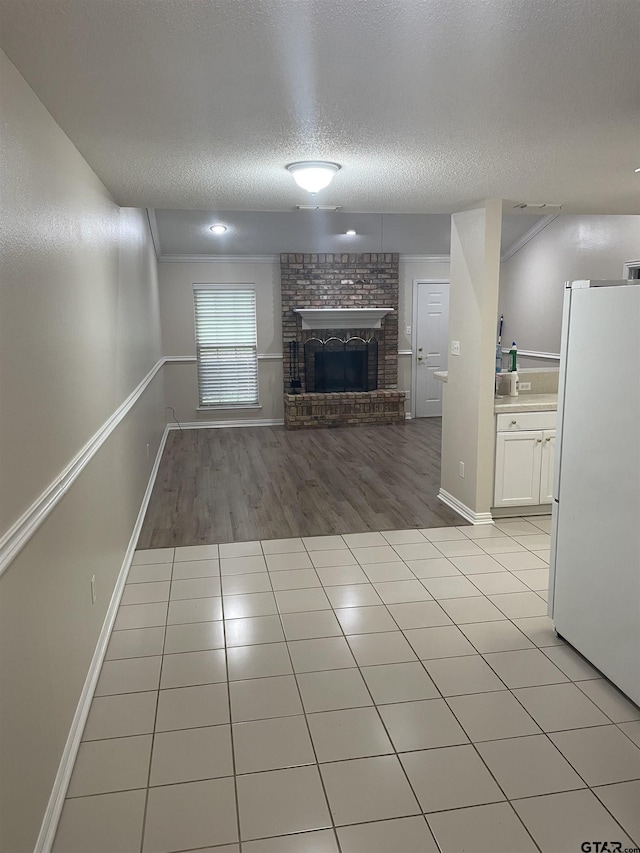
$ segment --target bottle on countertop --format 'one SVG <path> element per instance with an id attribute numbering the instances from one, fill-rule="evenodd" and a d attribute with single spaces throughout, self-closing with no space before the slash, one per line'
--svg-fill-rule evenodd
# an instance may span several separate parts
<path id="1" fill-rule="evenodd" d="M 511 348 L 509 352 L 509 370 L 513 372 L 517 371 L 517 351 L 516 342 L 513 340 Z"/>
<path id="2" fill-rule="evenodd" d="M 501 344 L 498 344 L 496 348 L 496 358 L 495 373 L 502 373 L 502 349 Z"/>

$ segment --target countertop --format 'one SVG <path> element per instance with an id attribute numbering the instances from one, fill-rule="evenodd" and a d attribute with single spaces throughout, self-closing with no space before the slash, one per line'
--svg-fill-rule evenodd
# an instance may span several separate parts
<path id="1" fill-rule="evenodd" d="M 541 411 L 553 411 L 557 410 L 557 393 L 538 394 L 524 393 L 520 393 L 518 397 L 502 396 L 498 396 L 494 397 L 494 410 L 495 414 L 502 413 L 532 412 Z"/>

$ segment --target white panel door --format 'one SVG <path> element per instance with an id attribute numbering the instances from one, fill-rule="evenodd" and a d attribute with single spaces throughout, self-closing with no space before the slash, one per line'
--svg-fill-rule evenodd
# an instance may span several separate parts
<path id="1" fill-rule="evenodd" d="M 554 430 L 543 431 L 541 467 L 540 492 L 540 496 L 539 500 L 540 504 L 550 504 L 553 500 L 554 470 L 556 434 Z"/>
<path id="2" fill-rule="evenodd" d="M 434 377 L 434 372 L 447 370 L 449 287 L 448 283 L 417 282 L 416 316 L 414 318 L 414 327 L 416 332 L 415 363 L 416 378 L 415 385 L 416 390 L 415 417 L 438 417 L 442 415 L 442 397 L 443 383 Z"/>
<path id="3" fill-rule="evenodd" d="M 541 462 L 541 447 L 544 433 L 537 431 L 523 431 L 515 433 L 497 432 L 495 482 L 495 507 L 505 506 L 536 505 L 539 501 Z"/>

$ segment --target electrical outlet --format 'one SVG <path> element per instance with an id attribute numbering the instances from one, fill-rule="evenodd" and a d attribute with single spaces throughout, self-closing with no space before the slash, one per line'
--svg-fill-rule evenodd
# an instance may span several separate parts
<path id="1" fill-rule="evenodd" d="M 459 464 L 459 476 L 462 478 L 466 477 L 465 476 L 465 469 L 464 462 L 460 461 Z"/>
<path id="2" fill-rule="evenodd" d="M 519 390 L 524 391 L 530 391 L 531 389 L 531 382 L 519 382 L 518 384 Z"/>
<path id="3" fill-rule="evenodd" d="M 96 604 L 96 579 L 94 574 L 91 579 L 91 598 L 92 604 Z"/>
<path id="4" fill-rule="evenodd" d="M 458 356 L 460 355 L 460 342 L 458 341 L 451 341 L 451 355 Z"/>
<path id="5" fill-rule="evenodd" d="M 406 401 L 409 401 L 411 398 L 411 392 L 408 390 L 404 392 Z"/>

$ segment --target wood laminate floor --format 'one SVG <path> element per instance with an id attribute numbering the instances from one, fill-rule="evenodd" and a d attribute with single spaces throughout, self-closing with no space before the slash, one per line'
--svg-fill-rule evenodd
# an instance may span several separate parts
<path id="1" fill-rule="evenodd" d="M 440 483 L 441 418 L 415 420 L 399 426 L 347 429 L 287 431 L 282 427 L 174 430 L 169 435 L 137 548 L 143 549 L 215 543 L 401 529 L 460 525 L 464 521 L 436 498 Z"/>

